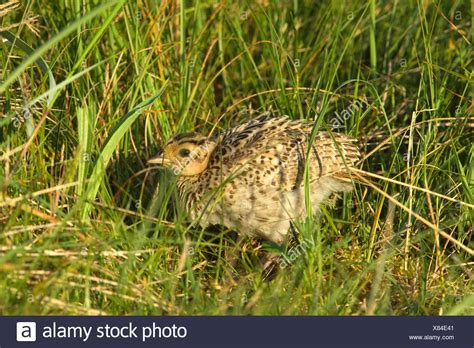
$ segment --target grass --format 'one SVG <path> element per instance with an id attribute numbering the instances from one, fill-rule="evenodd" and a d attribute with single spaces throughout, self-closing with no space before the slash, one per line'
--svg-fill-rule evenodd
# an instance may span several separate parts
<path id="1" fill-rule="evenodd" d="M 467 1 L 441 2 L 361 1 L 285 2 L 261 1 L 238 4 L 211 1 L 183 2 L 130 2 L 62 1 L 42 3 L 29 0 L 20 4 L 14 0 L 0 7 L 0 28 L 10 33 L 0 36 L 0 111 L 0 314 L 54 314 L 367 315 L 473 315 L 474 124 L 472 94 L 472 5 Z M 293 118 L 316 119 L 318 129 L 334 128 L 358 138 L 365 156 L 360 171 L 354 172 L 354 191 L 344 195 L 334 208 L 324 207 L 321 215 L 297 223 L 302 244 L 298 251 L 283 250 L 290 263 L 270 281 L 263 281 L 259 258 L 261 248 L 275 248 L 249 239 L 236 246 L 234 232 L 221 228 L 203 230 L 190 222 L 175 202 L 174 177 L 148 168 L 146 162 L 174 132 L 196 130 L 208 133 L 232 126 L 270 109 Z M 235 268 L 230 265 L 229 256 L 238 248 L 240 255 Z"/>

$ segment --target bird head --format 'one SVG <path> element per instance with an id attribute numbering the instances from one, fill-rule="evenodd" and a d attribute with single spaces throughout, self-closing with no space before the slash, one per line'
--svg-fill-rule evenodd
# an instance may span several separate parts
<path id="1" fill-rule="evenodd" d="M 199 133 L 194 132 L 192 133 L 188 133 L 176 135 L 166 143 L 162 151 L 148 161 L 149 164 L 157 164 L 167 168 L 172 169 L 175 175 L 191 176 L 199 174 L 205 170 L 209 162 L 209 159 L 216 146 L 216 141 L 205 136 Z"/>

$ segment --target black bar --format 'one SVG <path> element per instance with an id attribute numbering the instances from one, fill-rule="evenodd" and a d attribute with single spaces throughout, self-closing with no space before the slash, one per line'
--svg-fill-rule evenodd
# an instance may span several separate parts
<path id="1" fill-rule="evenodd" d="M 474 344 L 474 317 L 281 317 L 131 317 L 52 316 L 46 317 L 15 317 L 0 317 L 0 348 L 21 347 L 136 347 L 141 346 L 172 347 L 395 347 L 427 347 L 472 348 Z M 21 340 L 31 338 L 32 332 L 29 325 L 20 322 L 36 322 L 36 342 L 17 342 L 17 334 Z M 121 337 L 112 338 L 120 333 Z M 67 334 L 69 338 L 60 337 Z"/>

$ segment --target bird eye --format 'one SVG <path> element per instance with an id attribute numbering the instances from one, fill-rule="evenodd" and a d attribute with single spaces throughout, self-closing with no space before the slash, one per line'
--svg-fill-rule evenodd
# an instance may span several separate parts
<path id="1" fill-rule="evenodd" d="M 179 151 L 179 155 L 182 157 L 188 157 L 190 154 L 190 150 L 185 148 L 184 148 Z"/>

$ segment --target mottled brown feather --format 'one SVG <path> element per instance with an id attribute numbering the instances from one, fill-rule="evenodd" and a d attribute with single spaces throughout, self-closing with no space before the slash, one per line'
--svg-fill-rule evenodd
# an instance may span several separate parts
<path id="1" fill-rule="evenodd" d="M 360 154 L 354 139 L 343 134 L 324 132 L 317 132 L 311 142 L 311 135 L 314 123 L 282 117 L 273 118 L 265 115 L 224 131 L 211 138 L 204 138 L 213 145 L 205 169 L 195 175 L 179 175 L 178 187 L 183 204 L 193 219 L 199 219 L 200 225 L 222 224 L 248 235 L 257 235 L 277 243 L 282 243 L 287 233 L 291 220 L 302 217 L 307 213 L 304 193 L 306 170 L 308 174 L 312 208 L 312 213 L 317 213 L 320 204 L 324 203 L 333 192 L 351 190 L 350 169 L 360 160 Z M 167 145 L 174 150 L 182 146 L 206 146 L 202 135 L 192 134 L 174 137 Z"/>

